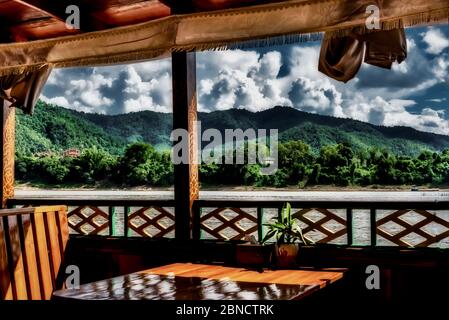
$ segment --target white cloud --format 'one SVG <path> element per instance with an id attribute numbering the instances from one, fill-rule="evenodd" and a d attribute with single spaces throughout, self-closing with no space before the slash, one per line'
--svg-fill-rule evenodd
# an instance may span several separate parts
<path id="1" fill-rule="evenodd" d="M 244 108 L 253 111 L 258 111 L 267 109 L 277 105 L 291 105 L 290 101 L 287 99 L 280 88 L 278 76 L 282 63 L 281 54 L 276 51 L 269 52 L 262 55 L 254 51 L 247 51 L 237 50 L 228 52 L 202 53 L 198 55 L 199 77 L 199 92 L 198 107 L 200 111 L 205 111 L 224 110 L 234 108 Z"/>
<path id="2" fill-rule="evenodd" d="M 231 51 L 223 51 L 203 52 L 197 54 L 197 67 L 199 78 L 202 78 L 204 74 L 218 74 L 224 66 L 232 70 L 239 70 L 247 75 L 253 70 L 258 70 L 260 54 L 254 51 L 233 50 Z"/>
<path id="3" fill-rule="evenodd" d="M 440 29 L 436 28 L 430 28 L 429 30 L 424 33 L 421 34 L 423 40 L 427 45 L 428 46 L 426 50 L 426 52 L 430 53 L 431 54 L 437 55 L 443 52 L 443 50 L 444 50 L 449 47 L 449 40 L 443 33 Z"/>
<path id="4" fill-rule="evenodd" d="M 447 99 L 445 98 L 440 98 L 436 99 L 429 99 L 426 101 L 437 103 L 441 103 L 447 101 Z"/>
<path id="5" fill-rule="evenodd" d="M 148 110 L 163 112 L 170 112 L 172 103 L 171 90 L 171 59 L 162 60 L 133 64 L 127 66 L 119 65 L 106 67 L 84 68 L 56 69 L 51 74 L 41 98 L 45 101 L 80 111 L 110 114 Z"/>
<path id="6" fill-rule="evenodd" d="M 416 102 L 412 100 L 393 99 L 388 101 L 379 96 L 370 100 L 365 100 L 359 96 L 358 100 L 352 101 L 348 109 L 350 117 L 359 120 L 379 125 L 390 126 L 405 126 L 414 128 L 418 130 L 449 135 L 449 122 L 445 119 L 443 111 L 429 108 L 425 108 L 419 113 L 408 112 L 407 108 L 416 105 Z"/>
<path id="7" fill-rule="evenodd" d="M 440 62 L 435 61 L 435 68 L 429 68 L 421 49 L 417 45 L 414 39 L 408 39 L 409 57 L 407 62 L 393 65 L 393 70 L 389 71 L 365 65 L 360 75 L 366 78 L 361 86 L 361 78 L 356 78 L 346 84 L 335 81 L 318 72 L 319 44 L 304 46 L 296 45 L 282 55 L 276 51 L 260 54 L 253 51 L 240 51 L 241 59 L 233 51 L 232 58 L 232 68 L 226 65 L 223 53 L 216 55 L 209 53 L 200 57 L 202 67 L 199 87 L 200 111 L 209 111 L 236 108 L 244 108 L 254 111 L 262 110 L 277 105 L 291 106 L 308 112 L 356 119 L 380 125 L 404 125 L 427 131 L 447 133 L 447 126 L 443 116 L 439 112 L 431 114 L 428 109 L 421 114 L 407 110 L 417 103 L 408 97 L 425 91 L 439 82 L 445 69 L 444 61 Z M 288 70 L 281 73 L 282 68 Z"/>
<path id="8" fill-rule="evenodd" d="M 159 59 L 161 60 L 145 62 L 143 63 L 133 64 L 133 66 L 137 72 L 142 78 L 145 81 L 149 81 L 153 79 L 157 79 L 164 76 L 168 73 L 170 73 L 171 67 L 171 59 Z"/>
<path id="9" fill-rule="evenodd" d="M 60 84 L 60 81 L 62 77 L 64 72 L 63 69 L 53 69 L 46 83 L 46 85 L 56 85 Z"/>
<path id="10" fill-rule="evenodd" d="M 294 107 L 300 110 L 316 113 L 341 117 L 344 116 L 341 105 L 342 101 L 342 94 L 326 79 L 314 81 L 304 77 L 300 77 L 294 82 L 293 82 L 291 90 L 289 94 L 290 99 Z"/>
<path id="11" fill-rule="evenodd" d="M 125 101 L 124 102 L 124 109 L 125 113 L 136 112 L 146 110 L 150 110 L 152 111 L 165 113 L 169 112 L 168 108 L 166 106 L 162 106 L 155 104 L 151 96 L 140 96 L 137 98 L 132 98 Z M 150 106 L 149 108 L 147 107 Z"/>
<path id="12" fill-rule="evenodd" d="M 409 71 L 409 66 L 407 62 L 405 61 L 400 64 L 396 63 L 395 62 L 392 66 L 392 70 L 398 72 L 398 73 L 407 74 Z"/>
<path id="13" fill-rule="evenodd" d="M 61 96 L 51 97 L 53 98 L 48 98 L 44 95 L 42 95 L 41 94 L 40 99 L 49 104 L 52 104 L 60 106 L 66 108 L 70 108 L 70 104 L 66 97 Z"/>
<path id="14" fill-rule="evenodd" d="M 160 72 L 157 77 L 150 77 L 149 75 L 156 71 L 153 66 L 149 67 L 148 64 L 142 68 L 137 68 L 133 65 L 127 67 L 126 72 L 127 76 L 125 82 L 125 87 L 122 91 L 125 93 L 124 108 L 124 113 L 147 110 L 166 113 L 171 111 L 172 107 L 171 96 L 171 78 L 168 72 Z M 143 77 L 146 77 L 150 80 L 145 81 Z"/>
<path id="15" fill-rule="evenodd" d="M 75 79 L 68 81 L 68 86 L 64 94 L 69 100 L 74 97 L 76 97 L 76 101 L 71 101 L 71 103 L 76 109 L 82 111 L 91 109 L 98 110 L 102 113 L 105 113 L 107 108 L 111 106 L 115 101 L 112 99 L 103 95 L 101 91 L 102 87 L 111 87 L 113 82 L 113 78 L 108 78 L 98 73 L 94 69 L 91 76 L 86 79 Z"/>
<path id="16" fill-rule="evenodd" d="M 434 74 L 439 81 L 447 81 L 448 77 L 449 61 L 449 57 L 446 56 L 438 57 L 433 65 L 433 66 L 432 70 Z"/>
<path id="17" fill-rule="evenodd" d="M 279 73 L 280 69 L 282 65 L 282 58 L 280 52 L 276 51 L 272 51 L 265 54 L 260 58 L 259 63 L 257 67 L 257 71 L 255 75 L 257 77 L 259 77 L 259 81 L 262 81 L 267 78 L 272 79 L 276 78 Z"/>
<path id="18" fill-rule="evenodd" d="M 442 134 L 449 135 L 449 126 L 448 122 L 444 117 L 444 113 L 428 108 L 424 108 L 420 114 L 413 114 L 403 110 L 400 112 L 388 114 L 388 117 L 386 118 L 385 125 L 390 126 L 406 126 L 415 128 L 419 130 L 424 131 Z"/>
<path id="19" fill-rule="evenodd" d="M 356 78 L 344 84 L 327 77 L 318 71 L 319 43 L 302 44 L 268 50 L 241 50 L 197 53 L 198 109 L 205 112 L 238 108 L 259 111 L 278 105 L 293 107 L 308 112 L 356 119 L 386 126 L 399 125 L 410 126 L 420 130 L 449 134 L 448 123 L 442 111 L 422 106 L 426 101 L 444 103 L 447 98 L 432 99 L 427 90 L 442 82 L 447 82 L 449 78 L 449 55 L 444 50 L 449 47 L 449 40 L 439 28 L 428 28 L 425 32 L 417 33 L 407 39 L 409 57 L 401 64 L 393 64 L 392 70 L 385 70 L 364 64 Z M 171 75 L 171 59 L 165 59 L 123 66 L 114 66 L 105 68 L 61 69 L 53 71 L 48 83 L 49 88 L 42 97 L 46 101 L 86 112 L 117 113 L 151 110 L 159 112 L 170 112 L 172 108 Z"/>

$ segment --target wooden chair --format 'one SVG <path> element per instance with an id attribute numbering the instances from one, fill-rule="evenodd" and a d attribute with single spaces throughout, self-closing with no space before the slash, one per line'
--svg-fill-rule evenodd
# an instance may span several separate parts
<path id="1" fill-rule="evenodd" d="M 67 219 L 67 206 L 49 206 L 45 207 L 10 209 L 0 210 L 0 300 L 47 300 L 51 298 L 53 291 L 58 287 L 58 273 L 63 261 L 65 250 L 69 235 Z"/>

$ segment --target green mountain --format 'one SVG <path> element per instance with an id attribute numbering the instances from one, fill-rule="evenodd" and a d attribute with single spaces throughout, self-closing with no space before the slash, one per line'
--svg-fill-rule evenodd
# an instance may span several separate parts
<path id="1" fill-rule="evenodd" d="M 400 155 L 415 155 L 424 150 L 438 150 L 449 149 L 449 136 L 423 132 L 407 127 L 388 127 L 378 126 L 354 120 L 338 118 L 307 113 L 286 107 L 276 107 L 265 111 L 255 113 L 245 110 L 234 109 L 209 113 L 199 113 L 198 117 L 202 124 L 202 129 L 215 128 L 222 132 L 226 129 L 279 129 L 280 141 L 302 140 L 310 145 L 315 152 L 325 145 L 341 142 L 349 142 L 357 149 L 365 149 L 375 146 Z M 17 113 L 17 133 L 16 146 L 18 153 L 29 154 L 50 151 L 58 152 L 73 147 L 81 149 L 96 145 L 114 154 L 120 153 L 127 144 L 137 141 L 147 142 L 162 150 L 170 147 L 169 137 L 172 124 L 172 115 L 147 111 L 118 115 L 102 115 L 79 112 L 39 102 L 32 117 Z"/>
<path id="2" fill-rule="evenodd" d="M 82 149 L 94 146 L 99 146 L 115 154 L 120 153 L 127 140 L 119 136 L 110 134 L 102 128 L 84 118 L 81 114 L 61 107 L 49 105 L 39 101 L 36 106 L 35 113 L 31 116 L 25 115 L 19 111 L 17 112 L 16 123 L 16 151 L 22 154 L 34 154 L 42 152 L 59 152 L 74 147 Z"/>
<path id="3" fill-rule="evenodd" d="M 172 114 L 160 113 L 149 111 L 144 111 L 118 115 L 104 115 L 88 113 L 78 112 L 71 110 L 72 115 L 94 124 L 106 132 L 112 137 L 119 137 L 128 143 L 137 142 L 147 142 L 159 149 L 167 149 L 171 146 L 170 135 L 172 128 Z"/>
<path id="4" fill-rule="evenodd" d="M 254 113 L 244 110 L 231 110 L 214 112 L 206 114 L 200 114 L 199 118 L 204 122 L 203 128 L 213 127 L 222 130 L 226 128 L 258 128 L 262 129 L 279 128 L 280 141 L 302 140 L 308 144 L 316 151 L 325 145 L 343 142 L 349 142 L 357 149 L 376 147 L 388 150 L 396 154 L 405 154 L 414 155 L 425 149 L 429 150 L 443 150 L 449 148 L 449 136 L 441 135 L 419 131 L 409 127 L 390 127 L 378 126 L 356 120 L 332 117 L 308 113 L 291 108 L 278 106 L 265 111 Z"/>

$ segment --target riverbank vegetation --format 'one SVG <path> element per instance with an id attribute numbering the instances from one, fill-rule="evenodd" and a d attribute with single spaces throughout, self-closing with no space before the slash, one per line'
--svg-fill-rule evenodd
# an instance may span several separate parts
<path id="1" fill-rule="evenodd" d="M 279 144 L 279 158 L 278 169 L 274 175 L 262 175 L 259 164 L 200 164 L 200 181 L 206 185 L 233 185 L 283 188 L 287 186 L 296 186 L 301 188 L 319 185 L 352 186 L 383 185 L 441 185 L 449 183 L 449 150 L 439 152 L 423 151 L 417 156 L 396 155 L 386 150 L 375 148 L 362 150 L 353 147 L 348 143 L 329 144 L 322 147 L 318 153 L 313 151 L 309 145 L 299 140 L 283 142 Z M 168 152 L 158 151 L 148 143 L 138 142 L 127 146 L 123 153 L 118 155 L 97 147 L 92 147 L 82 150 L 79 157 L 67 157 L 57 154 L 35 156 L 16 153 L 16 178 L 18 183 L 29 182 L 33 185 L 45 186 L 81 184 L 95 186 L 100 181 L 112 187 L 143 186 L 161 187 L 173 185 L 173 166 Z"/>

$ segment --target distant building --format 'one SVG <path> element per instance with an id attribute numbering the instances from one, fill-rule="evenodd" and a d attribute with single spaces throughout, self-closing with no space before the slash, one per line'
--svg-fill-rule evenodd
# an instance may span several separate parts
<path id="1" fill-rule="evenodd" d="M 80 155 L 80 150 L 75 148 L 72 148 L 68 149 L 64 151 L 63 152 L 63 156 L 66 157 L 79 157 Z"/>

